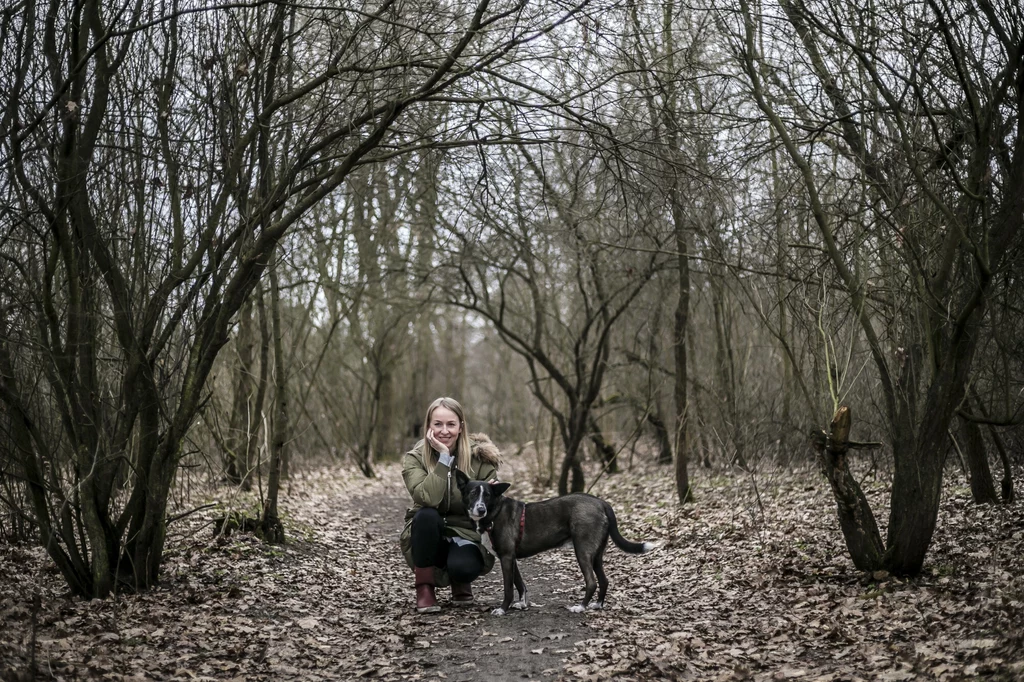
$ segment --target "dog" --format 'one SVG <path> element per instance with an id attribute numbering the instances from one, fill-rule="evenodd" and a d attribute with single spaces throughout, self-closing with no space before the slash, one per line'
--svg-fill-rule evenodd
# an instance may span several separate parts
<path id="1" fill-rule="evenodd" d="M 524 503 L 503 495 L 512 484 L 505 482 L 494 483 L 470 480 L 463 471 L 456 470 L 456 478 L 468 516 L 476 523 L 484 547 L 500 561 L 503 573 L 504 597 L 502 605 L 491 612 L 495 615 L 505 615 L 510 608 L 525 609 L 529 607 L 526 588 L 516 561 L 571 542 L 584 577 L 586 588 L 582 603 L 567 608 L 576 613 L 603 608 L 609 582 L 603 570 L 603 555 L 610 537 L 619 548 L 628 553 L 639 554 L 651 551 L 657 545 L 647 542 L 639 543 L 626 540 L 618 532 L 615 514 L 607 502 L 592 495 L 575 493 L 534 503 Z M 513 584 L 518 592 L 519 600 L 513 603 Z M 596 590 L 598 599 L 592 601 Z"/>

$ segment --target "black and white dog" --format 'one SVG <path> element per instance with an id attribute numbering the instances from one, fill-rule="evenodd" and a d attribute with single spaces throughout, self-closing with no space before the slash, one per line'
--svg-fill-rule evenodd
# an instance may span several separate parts
<path id="1" fill-rule="evenodd" d="M 571 542 L 586 583 L 585 596 L 580 604 L 568 608 L 576 612 L 603 607 L 609 582 L 603 570 L 603 556 L 609 536 L 624 552 L 637 554 L 648 552 L 656 547 L 651 543 L 638 543 L 625 540 L 618 532 L 615 514 L 607 502 L 587 494 L 577 493 L 528 504 L 503 496 L 510 484 L 470 480 L 463 472 L 456 470 L 456 476 L 468 516 L 477 524 L 484 547 L 500 560 L 503 574 L 504 596 L 502 605 L 491 612 L 496 615 L 503 615 L 511 608 L 526 609 L 528 605 L 526 588 L 518 567 L 517 558 L 525 558 Z M 520 599 L 513 604 L 513 582 Z M 596 589 L 597 601 L 591 601 Z"/>

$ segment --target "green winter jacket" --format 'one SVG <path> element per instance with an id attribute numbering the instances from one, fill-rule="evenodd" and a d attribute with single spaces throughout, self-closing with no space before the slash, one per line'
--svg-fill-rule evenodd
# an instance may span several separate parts
<path id="1" fill-rule="evenodd" d="M 403 457 L 403 478 L 412 498 L 413 506 L 408 509 L 405 516 L 406 523 L 400 538 L 400 546 L 409 567 L 413 568 L 411 545 L 411 521 L 417 511 L 424 507 L 436 508 L 445 520 L 447 536 L 459 536 L 476 544 L 484 559 L 484 574 L 493 569 L 494 557 L 483 549 L 475 525 L 465 512 L 461 495 L 452 469 L 434 460 L 436 455 L 426 462 L 422 452 L 422 440 Z M 472 480 L 489 480 L 497 478 L 497 470 L 500 460 L 500 452 L 486 434 L 469 434 L 471 455 L 470 469 L 467 473 Z M 435 582 L 442 587 L 450 583 L 446 570 L 435 568 Z"/>

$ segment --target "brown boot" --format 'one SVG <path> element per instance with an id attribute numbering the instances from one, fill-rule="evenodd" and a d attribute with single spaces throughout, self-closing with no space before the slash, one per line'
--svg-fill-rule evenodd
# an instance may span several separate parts
<path id="1" fill-rule="evenodd" d="M 416 598 L 416 612 L 421 613 L 429 613 L 441 611 L 437 603 L 435 593 L 434 569 L 431 567 L 424 568 L 416 567 L 414 570 L 415 576 Z"/>
<path id="2" fill-rule="evenodd" d="M 470 583 L 458 583 L 453 581 L 451 586 L 452 592 L 452 604 L 456 606 L 472 606 L 475 602 Z"/>

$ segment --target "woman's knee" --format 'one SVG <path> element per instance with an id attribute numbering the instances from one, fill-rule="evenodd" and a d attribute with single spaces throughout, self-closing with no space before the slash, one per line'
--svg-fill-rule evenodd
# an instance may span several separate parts
<path id="1" fill-rule="evenodd" d="M 444 521 L 435 508 L 423 508 L 417 512 L 412 521 L 410 538 L 412 558 L 414 565 L 420 567 L 443 566 L 447 549 L 444 534 Z"/>
<path id="2" fill-rule="evenodd" d="M 447 563 L 447 570 L 453 582 L 468 583 L 479 577 L 483 571 L 483 562 L 478 550 L 474 546 L 459 547 L 459 551 L 450 551 Z"/>
<path id="3" fill-rule="evenodd" d="M 416 534 L 423 531 L 430 532 L 442 532 L 444 527 L 444 520 L 436 509 L 428 507 L 424 507 L 417 511 L 412 520 L 412 532 Z"/>

